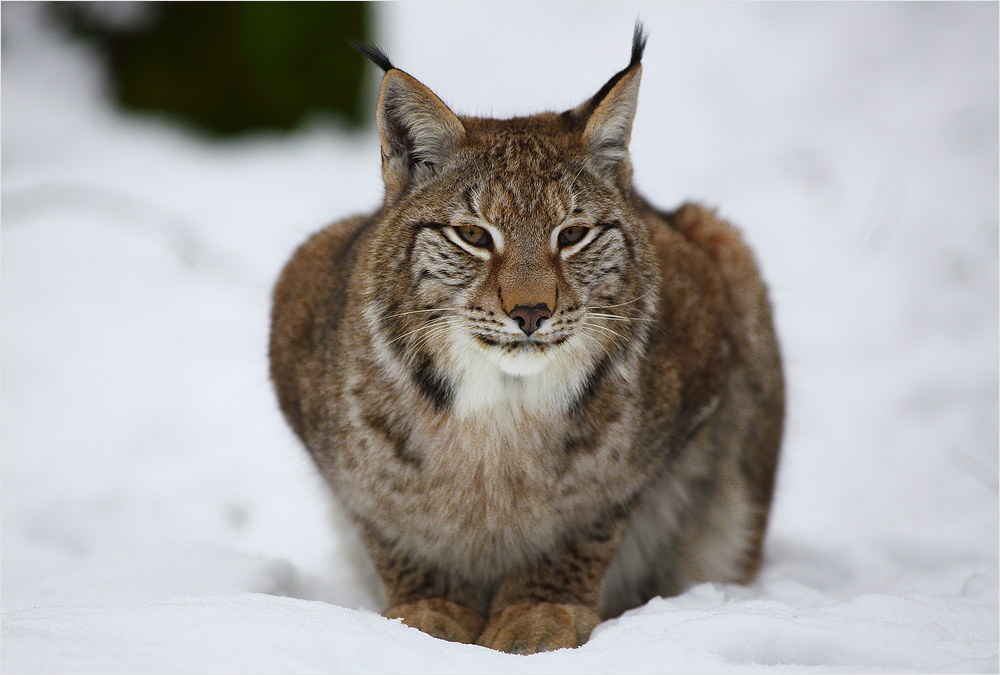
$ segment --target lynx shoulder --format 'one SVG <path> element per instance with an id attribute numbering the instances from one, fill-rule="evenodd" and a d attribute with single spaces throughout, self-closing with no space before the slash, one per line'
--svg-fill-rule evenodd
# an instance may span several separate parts
<path id="1" fill-rule="evenodd" d="M 764 284 L 739 233 L 709 210 L 690 204 L 668 213 L 656 210 L 634 191 L 628 150 L 646 37 L 637 24 L 630 63 L 576 109 L 504 120 L 458 116 L 424 85 L 396 67 L 378 50 L 365 51 L 384 71 L 377 109 L 385 198 L 378 212 L 333 224 L 308 240 L 291 258 L 275 287 L 270 348 L 271 373 L 282 411 L 368 548 L 387 594 L 386 614 L 438 637 L 520 653 L 581 645 L 601 619 L 699 582 L 749 582 L 759 567 L 780 443 L 784 407 L 781 365 Z"/>

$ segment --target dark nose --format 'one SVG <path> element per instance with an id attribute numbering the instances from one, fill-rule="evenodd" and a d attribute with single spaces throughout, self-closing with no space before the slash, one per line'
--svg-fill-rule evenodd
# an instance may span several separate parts
<path id="1" fill-rule="evenodd" d="M 546 304 L 540 303 L 532 306 L 520 305 L 514 307 L 510 312 L 509 316 L 514 319 L 525 334 L 529 336 L 535 332 L 539 327 L 542 321 L 551 317 L 551 311 Z"/>

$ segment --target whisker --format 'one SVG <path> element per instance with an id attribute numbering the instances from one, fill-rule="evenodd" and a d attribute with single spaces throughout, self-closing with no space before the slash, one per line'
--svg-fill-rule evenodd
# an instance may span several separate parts
<path id="1" fill-rule="evenodd" d="M 607 332 L 613 333 L 622 337 L 626 337 L 626 336 L 606 326 L 590 321 L 582 320 L 580 323 L 583 325 L 594 327 Z"/>
<path id="2" fill-rule="evenodd" d="M 625 317 L 616 315 L 592 312 L 587 312 L 586 316 L 591 317 L 606 318 L 604 319 L 623 321 L 632 322 L 636 321 L 640 322 L 659 323 L 657 320 L 649 318 L 639 317 Z"/>
<path id="3" fill-rule="evenodd" d="M 443 324 L 448 325 L 460 323 L 464 320 L 460 317 L 448 317 L 448 318 L 425 324 L 398 336 L 388 343 L 391 344 L 403 339 L 418 332 L 439 326 Z"/>
<path id="4" fill-rule="evenodd" d="M 612 349 L 606 342 L 608 341 L 600 340 L 597 335 L 589 331 L 588 328 L 591 327 L 601 328 L 600 326 L 596 326 L 593 324 L 589 324 L 582 327 L 581 333 L 588 341 L 588 342 L 601 349 L 605 355 L 609 357 L 613 356 Z M 623 349 L 622 344 L 612 336 L 611 342 L 616 349 Z"/>
<path id="5" fill-rule="evenodd" d="M 633 321 L 644 322 L 649 324 L 651 330 L 653 330 L 662 335 L 667 335 L 668 333 L 664 328 L 661 321 L 656 319 L 640 318 L 622 318 L 611 315 L 606 315 L 595 313 L 589 313 L 585 316 L 601 317 L 607 320 L 616 320 L 632 322 Z"/>
<path id="6" fill-rule="evenodd" d="M 581 322 L 581 325 L 596 329 L 601 331 L 607 335 L 613 336 L 611 339 L 620 346 L 618 340 L 627 341 L 628 337 L 613 330 L 595 323 L 585 322 Z"/>
<path id="7" fill-rule="evenodd" d="M 440 307 L 438 308 L 423 309 L 406 311 L 388 315 L 382 317 L 387 319 L 392 318 L 419 313 L 425 313 L 441 311 L 460 311 L 462 308 L 452 307 Z"/>
<path id="8" fill-rule="evenodd" d="M 417 340 L 414 343 L 415 346 L 421 345 L 439 336 L 446 334 L 457 322 L 448 322 L 444 323 L 436 324 L 428 329 L 428 331 L 418 336 Z"/>
<path id="9" fill-rule="evenodd" d="M 649 289 L 647 292 L 639 296 L 632 300 L 626 302 L 610 305 L 600 306 L 596 306 L 591 309 L 608 309 L 622 306 L 634 303 L 644 298 L 657 290 L 658 289 Z"/>
<path id="10" fill-rule="evenodd" d="M 587 165 L 581 165 L 575 176 L 571 179 L 570 184 L 571 186 L 575 186 L 576 182 L 585 170 Z"/>
<path id="11" fill-rule="evenodd" d="M 419 349 L 428 343 L 446 334 L 452 327 L 452 323 L 437 324 L 428 328 L 427 332 L 419 335 L 417 339 L 408 345 L 407 356 L 415 355 Z"/>
<path id="12" fill-rule="evenodd" d="M 419 339 L 410 345 L 409 345 L 406 353 L 408 357 L 415 355 L 429 343 L 440 338 L 448 332 L 445 330 L 439 330 L 432 333 L 421 335 Z"/>

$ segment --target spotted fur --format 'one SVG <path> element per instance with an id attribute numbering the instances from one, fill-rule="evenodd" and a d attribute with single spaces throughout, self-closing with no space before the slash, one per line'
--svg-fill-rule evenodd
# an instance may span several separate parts
<path id="1" fill-rule="evenodd" d="M 270 368 L 281 408 L 335 496 L 361 534 L 386 589 L 387 614 L 438 637 L 528 653 L 582 644 L 600 619 L 701 581 L 749 582 L 759 566 L 781 435 L 783 411 L 782 373 L 766 293 L 750 252 L 733 228 L 696 204 L 668 213 L 657 211 L 633 190 L 628 149 L 646 36 L 637 25 L 631 64 L 575 110 L 502 120 L 456 116 L 424 85 L 396 68 L 381 51 L 369 54 L 385 71 L 377 109 L 386 197 L 377 213 L 335 223 L 312 237 L 292 256 L 274 291 Z"/>

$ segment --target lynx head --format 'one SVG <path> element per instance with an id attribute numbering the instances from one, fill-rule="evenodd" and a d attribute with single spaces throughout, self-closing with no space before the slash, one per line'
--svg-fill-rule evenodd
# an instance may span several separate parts
<path id="1" fill-rule="evenodd" d="M 657 270 L 648 233 L 636 210 L 628 151 L 646 37 L 637 22 L 630 64 L 611 78 L 594 96 L 572 110 L 504 120 L 456 116 L 435 94 L 411 76 L 395 68 L 380 50 L 363 49 L 384 71 L 377 112 L 385 193 L 366 290 L 366 316 L 382 356 L 413 376 L 439 409 L 448 405 L 462 379 L 481 378 L 489 368 L 500 378 L 552 377 L 580 389 L 594 368 L 621 365 L 641 346 L 656 302 Z"/>

